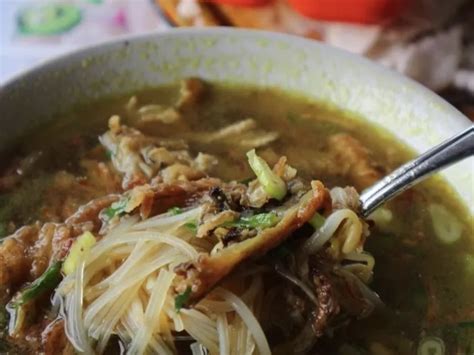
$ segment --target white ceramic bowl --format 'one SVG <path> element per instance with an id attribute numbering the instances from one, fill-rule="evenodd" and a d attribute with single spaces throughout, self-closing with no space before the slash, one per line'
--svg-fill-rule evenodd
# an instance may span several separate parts
<path id="1" fill-rule="evenodd" d="M 305 95 L 319 101 L 323 101 L 364 118 L 376 125 L 382 126 L 418 152 L 422 152 L 439 142 L 457 133 L 471 124 L 469 120 L 437 95 L 413 81 L 362 58 L 316 42 L 292 36 L 256 31 L 217 28 L 215 29 L 193 30 L 184 29 L 123 39 L 82 50 L 49 62 L 15 78 L 0 89 L 0 150 L 27 130 L 41 122 L 80 103 L 88 102 L 105 96 L 129 93 L 135 90 L 173 82 L 183 77 L 198 76 L 211 81 L 223 81 L 276 87 Z M 470 158 L 444 171 L 444 175 L 474 214 L 474 159 Z"/>

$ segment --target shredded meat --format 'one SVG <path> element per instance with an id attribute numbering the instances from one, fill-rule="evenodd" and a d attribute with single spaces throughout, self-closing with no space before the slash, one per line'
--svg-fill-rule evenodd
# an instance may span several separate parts
<path id="1" fill-rule="evenodd" d="M 138 124 L 142 123 L 155 122 L 159 122 L 167 124 L 175 123 L 182 118 L 178 111 L 174 108 L 170 107 L 171 108 L 166 108 L 162 106 L 158 105 L 145 105 L 138 110 L 139 118 Z"/>
<path id="2" fill-rule="evenodd" d="M 360 200 L 359 195 L 356 189 L 352 187 L 347 187 L 343 188 L 339 187 L 335 187 L 330 191 L 332 203 L 332 209 L 340 209 L 347 208 L 357 212 L 360 208 Z"/>
<path id="3" fill-rule="evenodd" d="M 205 92 L 205 85 L 203 81 L 199 79 L 195 78 L 187 78 L 189 79 L 182 80 L 179 93 L 180 95 L 176 106 L 179 108 L 183 108 L 194 104 L 198 102 L 202 97 Z"/>
<path id="4" fill-rule="evenodd" d="M 371 159 L 368 149 L 363 146 L 361 142 L 347 134 L 337 134 L 329 137 L 329 147 L 333 154 L 340 168 L 354 184 L 359 191 L 373 184 L 383 176 L 383 172 L 381 170 Z"/>
<path id="5" fill-rule="evenodd" d="M 195 133 L 189 136 L 189 139 L 196 142 L 209 144 L 212 143 L 219 143 L 241 148 L 246 150 L 265 146 L 278 139 L 279 135 L 278 132 L 268 131 L 258 128 L 256 121 L 252 117 L 244 120 L 233 123 L 216 131 L 211 132 Z"/>
<path id="6" fill-rule="evenodd" d="M 237 219 L 239 215 L 236 211 L 227 210 L 221 212 L 216 215 L 211 215 L 207 218 L 205 218 L 204 223 L 200 225 L 197 231 L 197 238 L 201 238 L 205 236 L 210 232 L 217 228 L 219 226 L 227 222 L 231 222 Z"/>
<path id="7" fill-rule="evenodd" d="M 211 168 L 215 161 L 208 155 L 198 155 L 197 159 L 192 158 L 186 149 L 187 145 L 181 140 L 162 139 L 145 135 L 138 130 L 120 124 L 119 116 L 112 116 L 109 121 L 109 130 L 99 138 L 101 142 L 111 154 L 112 164 L 123 176 L 122 187 L 127 190 L 135 186 L 142 185 L 148 182 L 159 174 L 165 182 L 171 183 L 177 180 L 196 180 L 206 175 L 207 169 Z"/>

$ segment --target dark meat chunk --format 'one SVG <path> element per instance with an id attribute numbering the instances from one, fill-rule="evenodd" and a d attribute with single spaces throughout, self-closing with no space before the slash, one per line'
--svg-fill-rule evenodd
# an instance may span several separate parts
<path id="1" fill-rule="evenodd" d="M 195 78 L 187 78 L 189 79 L 182 80 L 179 94 L 180 94 L 178 101 L 176 106 L 181 109 L 181 108 L 188 107 L 197 103 L 202 97 L 205 91 L 205 84 L 202 80 Z"/>
<path id="2" fill-rule="evenodd" d="M 73 348 L 67 339 L 66 335 L 64 331 L 64 323 L 62 319 L 56 319 L 49 324 L 44 330 L 41 335 L 41 344 L 43 349 L 44 355 L 55 355 L 59 354 L 66 355 L 73 355 L 74 353 Z"/>
<path id="3" fill-rule="evenodd" d="M 310 269 L 315 292 L 318 304 L 312 315 L 313 317 L 313 328 L 315 335 L 319 337 L 323 335 L 331 320 L 334 317 L 340 312 L 341 308 L 338 301 L 334 283 L 331 277 L 330 270 L 327 265 L 331 265 L 333 263 L 321 253 L 310 260 L 311 267 Z"/>

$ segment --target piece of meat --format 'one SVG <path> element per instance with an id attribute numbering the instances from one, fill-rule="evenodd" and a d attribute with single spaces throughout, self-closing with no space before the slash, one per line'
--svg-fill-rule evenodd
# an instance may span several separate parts
<path id="1" fill-rule="evenodd" d="M 187 165 L 185 165 L 180 163 L 176 163 L 172 165 L 163 169 L 160 174 L 163 179 L 164 183 L 172 183 L 175 181 L 189 181 L 199 179 L 205 176 L 205 173 Z"/>
<path id="2" fill-rule="evenodd" d="M 334 276 L 331 276 L 331 270 L 333 263 L 323 252 L 309 258 L 311 279 L 314 285 L 314 290 L 317 300 L 317 305 L 312 313 L 313 321 L 313 330 L 316 336 L 319 337 L 323 335 L 331 320 L 335 316 L 339 313 L 341 309 L 333 280 Z"/>
<path id="3" fill-rule="evenodd" d="M 192 141 L 205 144 L 210 144 L 214 143 L 223 144 L 246 151 L 248 150 L 265 146 L 278 139 L 279 135 L 277 132 L 269 131 L 259 128 L 255 120 L 250 118 L 230 124 L 213 132 L 203 132 L 188 134 L 187 138 Z"/>
<path id="4" fill-rule="evenodd" d="M 263 255 L 280 244 L 294 231 L 308 221 L 325 202 L 329 198 L 329 193 L 320 181 L 312 181 L 312 190 L 303 195 L 297 202 L 288 207 L 283 211 L 282 219 L 273 227 L 268 228 L 261 231 L 254 237 L 231 245 L 225 248 L 221 251 L 212 255 L 202 254 L 197 262 L 191 267 L 187 269 L 186 278 L 177 288 L 184 289 L 191 287 L 191 295 L 190 300 L 195 301 L 205 295 L 213 286 L 245 260 Z"/>
<path id="5" fill-rule="evenodd" d="M 37 278 L 43 273 L 53 260 L 62 260 L 66 255 L 74 239 L 87 230 L 98 232 L 102 223 L 98 217 L 101 210 L 118 200 L 119 195 L 109 195 L 92 201 L 81 207 L 63 223 L 47 223 L 43 225 L 39 223 L 21 228 L 10 236 L 5 238 L 0 247 L 0 289 L 9 294 L 12 287 Z"/>
<path id="6" fill-rule="evenodd" d="M 30 256 L 32 260 L 32 263 L 30 272 L 32 276 L 32 279 L 36 279 L 37 277 L 41 276 L 48 266 L 50 261 L 52 250 L 52 243 L 56 228 L 56 223 L 45 223 L 41 228 L 38 235 L 37 239 L 34 245 L 30 250 Z"/>
<path id="7" fill-rule="evenodd" d="M 181 118 L 181 115 L 175 108 L 171 107 L 166 108 L 160 105 L 151 104 L 143 106 L 138 109 L 137 113 L 139 117 L 137 123 L 137 124 L 150 123 L 159 123 L 170 124 L 178 122 Z"/>
<path id="8" fill-rule="evenodd" d="M 237 219 L 239 215 L 236 211 L 226 210 L 214 215 L 210 215 L 208 218 L 204 217 L 204 223 L 200 225 L 197 231 L 196 237 L 201 238 L 206 236 L 213 230 L 227 222 L 231 222 Z"/>
<path id="9" fill-rule="evenodd" d="M 197 103 L 202 97 L 205 92 L 205 85 L 203 81 L 199 79 L 195 78 L 189 78 L 181 81 L 181 84 L 179 94 L 180 95 L 176 105 L 179 109 L 183 108 L 188 107 Z"/>
<path id="10" fill-rule="evenodd" d="M 119 116 L 112 116 L 109 120 L 109 130 L 100 137 L 100 142 L 111 154 L 111 160 L 116 170 L 123 175 L 122 186 L 125 190 L 147 183 L 160 174 L 166 182 L 171 183 L 177 180 L 196 180 L 206 175 L 207 170 L 199 170 L 208 168 L 212 165 L 203 161 L 203 156 L 198 155 L 194 160 L 186 149 L 187 145 L 180 140 L 163 139 L 145 135 L 138 130 L 121 124 Z"/>
<path id="11" fill-rule="evenodd" d="M 16 231 L 13 235 L 6 237 L 0 245 L 0 301 L 4 302 L 12 292 L 12 288 L 24 282 L 27 278 L 30 268 L 30 259 L 28 253 L 29 248 L 35 243 L 40 228 L 39 224 L 33 224 L 35 225 L 23 227 Z"/>
<path id="12" fill-rule="evenodd" d="M 383 175 L 383 171 L 371 160 L 368 149 L 362 145 L 362 143 L 348 134 L 343 133 L 330 136 L 328 140 L 329 148 L 340 168 L 344 173 L 353 183 L 356 188 L 360 191 L 380 180 Z"/>
<path id="13" fill-rule="evenodd" d="M 61 319 L 56 319 L 49 323 L 41 334 L 41 344 L 42 350 L 44 355 L 72 355 L 75 353 L 73 348 L 69 342 L 64 331 L 64 321 Z"/>
<path id="14" fill-rule="evenodd" d="M 100 211 L 109 206 L 114 202 L 119 201 L 120 195 L 116 194 L 112 194 L 106 196 L 97 198 L 82 206 L 78 208 L 78 210 L 67 219 L 66 219 L 65 223 L 69 225 L 80 224 L 88 222 L 92 222 L 95 229 L 99 229 L 101 221 L 100 222 L 99 215 Z"/>

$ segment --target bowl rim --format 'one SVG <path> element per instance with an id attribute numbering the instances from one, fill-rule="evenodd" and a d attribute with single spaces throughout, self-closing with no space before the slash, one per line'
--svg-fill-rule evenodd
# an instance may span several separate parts
<path id="1" fill-rule="evenodd" d="M 45 60 L 31 67 L 13 75 L 0 85 L 0 92 L 9 90 L 8 88 L 36 73 L 55 65 L 58 63 L 72 59 L 77 56 L 83 56 L 88 54 L 92 54 L 96 51 L 111 49 L 115 47 L 136 41 L 144 41 L 156 38 L 177 37 L 175 38 L 184 37 L 190 35 L 199 35 L 204 37 L 210 35 L 224 35 L 229 34 L 243 36 L 270 37 L 275 40 L 291 41 L 298 45 L 303 45 L 320 49 L 324 48 L 328 49 L 337 55 L 342 56 L 365 65 L 373 66 L 393 79 L 408 83 L 423 95 L 427 95 L 429 99 L 442 103 L 456 114 L 452 119 L 458 119 L 461 115 L 466 123 L 473 123 L 455 107 L 433 91 L 411 78 L 365 57 L 331 45 L 292 34 L 274 32 L 265 30 L 228 27 L 211 27 L 195 28 L 178 27 L 160 31 L 152 31 L 136 34 L 129 34 L 121 35 L 109 40 L 102 41 L 82 47 L 77 48 L 70 51 Z"/>

